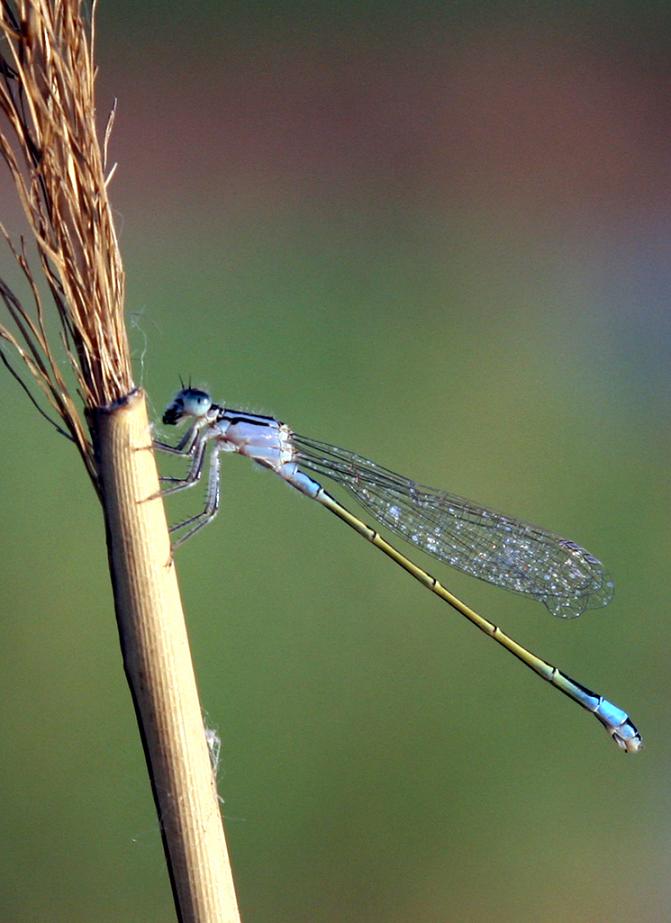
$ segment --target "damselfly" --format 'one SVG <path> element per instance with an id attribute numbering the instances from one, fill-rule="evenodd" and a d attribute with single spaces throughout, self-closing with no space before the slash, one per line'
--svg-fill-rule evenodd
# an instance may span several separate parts
<path id="1" fill-rule="evenodd" d="M 179 391 L 162 416 L 164 424 L 175 425 L 188 418 L 193 423 L 176 446 L 156 441 L 157 449 L 192 459 L 185 478 L 163 477 L 170 485 L 164 495 L 190 487 L 199 481 L 210 446 L 208 486 L 205 509 L 172 527 L 171 532 L 182 534 L 172 543 L 175 549 L 213 519 L 218 511 L 220 492 L 220 452 L 236 452 L 275 472 L 297 490 L 320 503 L 448 604 L 561 692 L 595 715 L 622 750 L 636 753 L 643 745 L 640 734 L 625 712 L 527 650 L 452 594 L 438 580 L 399 551 L 378 533 L 333 498 L 312 475 L 326 477 L 344 488 L 383 525 L 417 548 L 472 576 L 541 601 L 552 614 L 564 618 L 578 617 L 585 609 L 603 607 L 612 599 L 613 585 L 600 561 L 574 542 L 446 492 L 418 484 L 352 452 L 299 435 L 275 418 L 225 408 L 215 403 L 207 392 L 189 387 Z"/>

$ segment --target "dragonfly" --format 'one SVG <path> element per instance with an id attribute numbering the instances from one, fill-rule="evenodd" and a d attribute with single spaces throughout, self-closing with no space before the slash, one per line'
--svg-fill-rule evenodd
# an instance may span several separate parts
<path id="1" fill-rule="evenodd" d="M 209 457 L 205 508 L 171 527 L 173 551 L 214 519 L 220 506 L 220 454 L 237 453 L 272 471 L 305 496 L 319 503 L 548 683 L 595 716 L 623 752 L 634 753 L 643 748 L 642 737 L 626 712 L 522 646 L 450 592 L 443 584 L 338 501 L 319 483 L 324 477 L 343 488 L 382 525 L 413 546 L 460 571 L 510 591 L 538 600 L 555 616 L 568 619 L 610 603 L 614 585 L 601 562 L 581 546 L 554 533 L 441 490 L 421 485 L 353 452 L 300 435 L 275 418 L 227 408 L 215 402 L 207 391 L 184 385 L 165 409 L 162 422 L 173 427 L 190 420 L 190 426 L 176 445 L 156 440 L 156 449 L 190 459 L 185 477 L 162 476 L 163 496 L 197 485 Z"/>

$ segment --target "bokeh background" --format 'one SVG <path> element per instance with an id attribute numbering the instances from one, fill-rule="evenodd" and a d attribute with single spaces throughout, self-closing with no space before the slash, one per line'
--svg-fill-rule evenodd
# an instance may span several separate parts
<path id="1" fill-rule="evenodd" d="M 539 606 L 430 563 L 451 588 L 541 655 L 630 711 L 648 743 L 639 757 L 620 754 L 596 722 L 481 636 L 321 509 L 237 458 L 225 461 L 222 512 L 216 524 L 180 552 L 178 563 L 204 708 L 222 739 L 219 785 L 243 917 L 251 923 L 562 921 L 588 923 L 669 920 L 669 444 L 670 44 L 668 3 L 303 3 L 101 3 L 98 27 L 100 121 L 119 99 L 111 156 L 119 165 L 111 188 L 128 278 L 127 314 L 138 382 L 146 386 L 156 420 L 184 374 L 230 405 L 275 414 L 306 434 L 357 450 L 392 468 L 568 534 L 607 562 L 618 585 L 613 605 L 568 624 L 553 619 Z M 174 918 L 158 830 L 118 647 L 99 508 L 74 451 L 39 419 L 7 374 L 2 377 L 0 481 L 3 499 L 1 693 L 2 921 L 160 921 Z M 2 218 L 15 234 L 23 227 L 3 174 Z M 193 493 L 168 503 L 172 520 L 201 502 Z"/>

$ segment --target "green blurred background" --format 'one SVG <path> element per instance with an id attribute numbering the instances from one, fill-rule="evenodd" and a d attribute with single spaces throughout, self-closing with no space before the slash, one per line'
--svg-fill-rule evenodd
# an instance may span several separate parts
<path id="1" fill-rule="evenodd" d="M 146 387 L 156 420 L 183 374 L 232 406 L 275 414 L 306 434 L 352 448 L 401 472 L 567 533 L 607 562 L 618 585 L 613 605 L 570 624 L 551 619 L 542 607 L 430 563 L 447 585 L 537 652 L 630 711 L 648 743 L 641 756 L 624 756 L 589 716 L 527 672 L 316 505 L 238 459 L 225 460 L 222 514 L 213 526 L 179 553 L 178 565 L 204 707 L 223 740 L 219 784 L 243 917 L 248 923 L 354 921 L 660 921 L 669 919 L 669 440 L 670 46 L 668 3 L 249 4 L 116 2 L 99 8 L 99 120 L 119 98 L 110 157 L 120 163 L 111 189 L 128 279 L 127 313 L 138 381 Z M 5 373 L 0 408 L 5 447 L 0 460 L 5 528 L 0 563 L 4 605 L 1 657 L 2 921 L 160 921 L 174 918 L 158 830 L 117 642 L 100 511 L 74 451 L 40 420 Z M 4 174 L 2 218 L 15 234 L 22 227 Z M 171 520 L 201 503 L 193 493 L 168 503 Z"/>

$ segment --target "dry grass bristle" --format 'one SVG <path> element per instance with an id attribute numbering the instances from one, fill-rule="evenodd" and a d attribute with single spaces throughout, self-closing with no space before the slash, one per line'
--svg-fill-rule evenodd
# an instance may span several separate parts
<path id="1" fill-rule="evenodd" d="M 94 91 L 93 26 L 95 3 L 89 17 L 81 0 L 21 0 L 17 3 L 0 0 L 0 107 L 7 123 L 0 132 L 0 153 L 8 167 L 37 247 L 41 272 L 53 301 L 61 330 L 61 343 L 56 347 L 48 342 L 42 299 L 22 241 L 17 247 L 2 227 L 3 234 L 31 292 L 32 306 L 25 306 L 4 281 L 0 283 L 0 294 L 16 328 L 14 332 L 0 323 L 0 337 L 15 349 L 80 450 L 94 481 L 96 477 L 83 419 L 58 367 L 57 358 L 63 348 L 74 371 L 79 391 L 87 409 L 107 406 L 125 397 L 133 388 L 130 354 L 123 318 L 125 280 L 107 192 L 108 178 L 105 156 L 112 118 L 108 122 L 102 151 L 96 132 Z"/>

